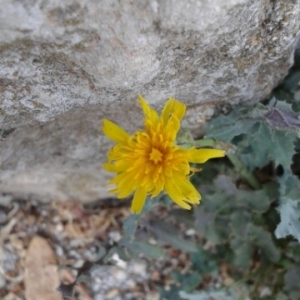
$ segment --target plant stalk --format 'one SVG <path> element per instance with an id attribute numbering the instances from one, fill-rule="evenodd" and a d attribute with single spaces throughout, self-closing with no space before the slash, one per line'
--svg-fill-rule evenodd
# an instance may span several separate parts
<path id="1" fill-rule="evenodd" d="M 251 172 L 249 172 L 245 165 L 242 162 L 236 155 L 232 153 L 225 154 L 233 165 L 236 170 L 243 178 L 247 180 L 247 181 L 251 186 L 253 188 L 256 190 L 260 189 L 261 187 L 260 183 L 258 181 L 253 175 Z"/>
<path id="2" fill-rule="evenodd" d="M 226 155 L 236 170 L 241 176 L 242 177 L 247 180 L 247 181 L 251 187 L 257 190 L 261 188 L 261 184 L 259 182 L 247 168 L 243 163 L 238 157 L 236 154 L 232 153 L 228 152 L 230 153 L 226 153 Z M 203 139 L 199 140 L 195 140 L 195 146 L 196 148 L 207 147 L 215 147 L 217 143 L 216 142 L 215 140 L 211 139 Z"/>

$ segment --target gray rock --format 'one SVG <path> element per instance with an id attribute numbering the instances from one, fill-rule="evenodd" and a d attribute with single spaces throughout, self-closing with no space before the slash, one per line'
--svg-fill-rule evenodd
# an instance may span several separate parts
<path id="1" fill-rule="evenodd" d="M 12 200 L 12 196 L 10 195 L 9 195 L 4 194 L 0 195 L 0 205 L 5 207 L 9 207 L 10 203 L 11 205 Z"/>
<path id="2" fill-rule="evenodd" d="M 188 104 L 187 122 L 192 129 L 198 130 L 213 113 L 222 106 L 256 102 L 266 97 L 272 89 L 287 73 L 293 61 L 293 55 L 299 27 L 300 13 L 300 0 L 279 0 L 275 1 L 255 0 L 150 0 L 146 1 L 86 0 L 25 0 L 0 0 L 0 181 L 0 192 L 25 197 L 33 197 L 39 199 L 73 199 L 88 201 L 108 196 L 106 182 L 109 176 L 101 170 L 109 144 L 100 131 L 101 119 L 105 117 L 116 121 L 129 131 L 139 127 L 143 117 L 135 99 L 139 92 L 155 107 L 160 109 L 167 98 L 173 96 Z"/>

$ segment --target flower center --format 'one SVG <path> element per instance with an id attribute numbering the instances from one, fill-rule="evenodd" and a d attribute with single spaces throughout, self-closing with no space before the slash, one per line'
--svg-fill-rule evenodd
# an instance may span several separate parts
<path id="1" fill-rule="evenodd" d="M 158 150 L 154 148 L 153 148 L 150 154 L 150 158 L 148 158 L 156 164 L 162 161 L 163 154 Z"/>

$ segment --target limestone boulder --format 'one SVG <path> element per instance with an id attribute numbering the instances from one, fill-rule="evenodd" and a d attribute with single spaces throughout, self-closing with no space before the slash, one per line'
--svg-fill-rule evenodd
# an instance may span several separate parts
<path id="1" fill-rule="evenodd" d="M 254 103 L 265 98 L 287 73 L 292 64 L 299 30 L 300 10 L 300 0 L 151 0 L 141 1 L 121 0 L 0 0 L 0 194 L 43 199 L 91 201 L 108 196 L 106 182 L 109 176 L 101 169 L 110 143 L 103 136 L 100 129 L 102 118 L 112 119 L 130 132 L 141 125 L 142 115 L 136 99 L 139 92 L 156 108 L 160 109 L 168 97 L 175 97 L 188 105 L 187 120 L 190 127 L 196 132 L 215 111 L 241 103 Z"/>

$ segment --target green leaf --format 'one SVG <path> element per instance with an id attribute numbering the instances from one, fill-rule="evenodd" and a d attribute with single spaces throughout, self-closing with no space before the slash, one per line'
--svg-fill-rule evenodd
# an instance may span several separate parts
<path id="1" fill-rule="evenodd" d="M 151 222 L 150 226 L 153 231 L 160 241 L 171 244 L 172 246 L 185 252 L 193 252 L 197 251 L 197 247 L 196 247 L 195 243 L 186 240 L 178 236 L 178 229 L 175 227 L 170 223 L 165 223 L 160 221 L 156 221 L 152 223 Z"/>
<path id="2" fill-rule="evenodd" d="M 275 231 L 275 234 L 277 238 L 283 238 L 289 235 L 291 235 L 295 238 L 300 242 L 300 206 L 298 201 L 293 200 L 286 198 L 282 198 L 281 200 L 281 204 L 279 205 L 278 210 L 280 214 L 281 221 L 279 225 L 277 227 Z"/>
<path id="3" fill-rule="evenodd" d="M 234 254 L 234 265 L 240 269 L 241 270 L 245 270 L 249 268 L 252 262 L 252 257 L 254 249 L 253 245 L 247 242 L 243 242 L 245 243 L 241 243 L 239 248 L 235 249 Z"/>
<path id="4" fill-rule="evenodd" d="M 230 242 L 230 245 L 235 254 L 234 260 L 236 265 L 241 269 L 245 269 L 249 267 L 251 262 L 251 258 L 254 250 L 254 247 L 258 247 L 267 258 L 272 261 L 277 262 L 280 257 L 280 253 L 275 244 L 270 233 L 261 226 L 254 225 L 251 219 L 251 214 L 244 211 L 240 211 L 235 211 L 231 217 L 231 225 L 233 238 Z"/>
<path id="5" fill-rule="evenodd" d="M 295 238 L 300 242 L 300 194 L 299 179 L 295 176 L 290 173 L 286 172 L 284 176 L 279 180 L 280 184 L 280 194 L 279 205 L 277 209 L 280 215 L 281 222 L 278 225 L 275 231 L 276 238 L 282 238 L 291 235 Z"/>
<path id="6" fill-rule="evenodd" d="M 220 291 L 206 291 L 196 292 L 192 294 L 189 294 L 183 291 L 180 292 L 181 299 L 190 300 L 234 300 L 238 300 L 237 296 L 233 294 L 228 291 L 224 290 Z"/>
<path id="7" fill-rule="evenodd" d="M 251 140 L 251 145 L 253 149 L 253 155 L 254 165 L 258 167 L 262 167 L 272 160 L 277 165 L 281 164 L 284 169 L 289 169 L 292 162 L 292 157 L 295 153 L 294 147 L 294 143 L 296 138 L 296 133 L 292 132 L 287 132 L 275 129 L 270 128 L 265 122 L 261 122 L 259 130 L 255 136 Z"/>
<path id="8" fill-rule="evenodd" d="M 204 251 L 202 247 L 198 245 L 198 249 L 197 252 L 190 253 L 189 256 L 195 270 L 196 269 L 201 274 L 205 274 L 220 270 L 219 269 L 219 266 L 217 260 L 213 258 L 212 254 L 209 252 Z"/>
<path id="9" fill-rule="evenodd" d="M 268 209 L 270 205 L 270 199 L 266 193 L 264 189 L 255 191 L 240 190 L 237 194 L 237 205 L 242 207 L 245 206 L 250 210 L 254 212 L 257 212 L 262 213 L 268 210 Z"/>
<path id="10" fill-rule="evenodd" d="M 185 120 L 182 120 L 180 129 L 177 135 L 176 140 L 177 144 L 180 145 L 194 145 L 194 140 L 190 130 L 188 124 Z"/>
<path id="11" fill-rule="evenodd" d="M 270 145 L 269 152 L 273 160 L 275 161 L 276 165 L 277 165 L 281 164 L 285 169 L 289 169 L 291 164 L 292 164 L 292 157 L 295 153 L 294 147 L 294 143 L 296 138 L 296 133 L 292 132 L 287 132 L 276 130 L 271 141 L 273 143 Z M 276 147 L 273 146 L 276 145 Z"/>
<path id="12" fill-rule="evenodd" d="M 206 137 L 226 142 L 231 142 L 234 138 L 243 134 L 255 134 L 257 125 L 256 124 L 263 119 L 263 117 L 269 108 L 259 103 L 255 106 L 238 106 L 233 109 L 227 116 L 220 115 L 209 122 L 206 127 Z"/>
<path id="13" fill-rule="evenodd" d="M 285 169 L 289 169 L 292 162 L 292 157 L 295 153 L 294 147 L 294 143 L 300 128 L 300 122 L 298 114 L 292 111 L 291 106 L 285 102 L 279 101 L 276 107 L 269 108 L 258 103 L 255 107 L 239 107 L 226 116 L 221 115 L 209 122 L 206 128 L 206 137 L 238 145 L 236 152 L 246 162 L 248 167 L 252 170 L 256 167 L 264 167 L 269 161 L 273 161 L 278 165 L 282 165 Z"/>
<path id="14" fill-rule="evenodd" d="M 104 258 L 103 261 L 106 265 L 107 264 L 111 261 L 112 261 L 112 256 L 115 254 L 117 254 L 121 260 L 128 261 L 130 258 L 128 254 L 125 250 L 124 247 L 112 247 L 108 252 Z"/>
<path id="15" fill-rule="evenodd" d="M 206 223 L 205 227 L 201 227 L 201 229 L 198 225 L 197 229 L 201 235 L 207 239 L 210 242 L 214 244 L 220 244 L 226 241 L 226 237 L 222 237 L 222 236 L 218 230 L 214 226 L 214 220 L 212 217 L 211 221 L 207 222 L 207 218 L 205 221 Z"/>
<path id="16" fill-rule="evenodd" d="M 280 293 L 276 294 L 276 300 L 291 300 L 289 297 L 282 292 L 278 292 Z"/>
<path id="17" fill-rule="evenodd" d="M 171 273 L 171 275 L 172 279 L 178 283 L 179 283 L 182 289 L 188 292 L 193 290 L 201 283 L 202 279 L 198 272 L 191 272 L 183 274 L 182 274 L 177 271 L 175 271 Z"/>
<path id="18" fill-rule="evenodd" d="M 194 226 L 194 220 L 192 211 L 185 210 L 179 209 L 176 208 L 169 213 L 169 216 L 174 218 L 175 219 L 177 224 L 182 223 L 189 227 L 189 228 L 193 228 Z"/>
<path id="19" fill-rule="evenodd" d="M 130 254 L 134 257 L 138 257 L 140 254 L 144 254 L 146 257 L 154 259 L 158 259 L 164 257 L 164 251 L 159 246 L 155 245 L 142 241 L 127 241 L 125 240 L 121 243 L 129 250 Z"/>
<path id="20" fill-rule="evenodd" d="M 213 138 L 220 141 L 227 142 L 231 142 L 233 138 L 240 135 L 251 131 L 251 128 L 254 127 L 258 120 L 249 119 L 241 118 L 243 117 L 237 118 L 235 114 L 231 114 L 228 116 L 223 116 L 218 118 L 217 121 L 211 121 L 208 126 L 206 132 L 207 132 L 206 137 L 209 138 Z"/>
<path id="21" fill-rule="evenodd" d="M 269 112 L 265 115 L 265 117 L 270 126 L 272 126 L 278 129 L 285 130 L 296 130 L 296 131 L 300 129 L 300 125 L 299 114 L 294 112 L 291 105 L 285 102 L 281 101 L 279 101 L 276 106 L 277 107 L 272 107 Z"/>
<path id="22" fill-rule="evenodd" d="M 125 236 L 129 237 L 131 239 L 135 238 L 134 237 L 137 226 L 137 222 L 139 218 L 139 216 L 137 215 L 130 215 L 130 216 L 126 218 L 123 222 L 123 228 Z"/>
<path id="23" fill-rule="evenodd" d="M 240 237 L 241 239 L 246 236 L 248 229 L 248 225 L 250 221 L 251 223 L 251 215 L 246 211 L 240 210 L 240 209 L 233 212 L 233 213 L 230 217 L 230 225 L 232 230 L 232 234 L 237 237 Z"/>
<path id="24" fill-rule="evenodd" d="M 173 285 L 172 284 L 169 290 L 165 290 L 164 288 L 158 287 L 158 288 L 160 295 L 160 299 L 163 300 L 171 300 L 169 299 L 176 300 L 182 300 L 182 299 L 179 295 L 180 290 L 181 292 L 181 288 Z"/>
<path id="25" fill-rule="evenodd" d="M 280 191 L 279 192 L 279 187 L 280 187 L 279 183 L 275 181 L 271 181 L 273 182 L 269 182 L 263 185 L 263 189 L 269 200 L 270 205 L 273 201 L 278 199 Z"/>
<path id="26" fill-rule="evenodd" d="M 254 164 L 255 167 L 262 167 L 268 163 L 272 158 L 269 152 L 270 146 L 274 148 L 274 144 L 270 145 L 271 143 L 271 134 L 269 129 L 266 124 L 262 123 L 261 122 L 258 130 L 256 134 L 251 140 L 251 144 L 252 150 L 253 152 L 252 157 Z"/>
<path id="27" fill-rule="evenodd" d="M 254 244 L 260 248 L 263 253 L 269 260 L 273 262 L 277 262 L 280 258 L 280 252 L 278 248 L 276 246 L 274 242 L 270 233 L 261 226 L 258 226 L 252 225 L 249 233 L 252 237 L 252 240 Z"/>
<path id="28" fill-rule="evenodd" d="M 237 193 L 237 189 L 234 182 L 233 183 L 233 178 L 230 176 L 223 175 L 219 175 L 214 181 L 215 184 L 220 191 L 223 196 L 224 192 L 226 196 L 227 194 L 230 198 L 231 196 L 235 197 Z"/>
<path id="29" fill-rule="evenodd" d="M 285 251 L 285 255 L 289 258 L 295 262 L 300 263 L 300 244 L 297 242 L 290 242 L 286 250 Z"/>
<path id="30" fill-rule="evenodd" d="M 101 259 L 105 256 L 106 252 L 106 250 L 103 246 L 99 245 L 98 248 L 97 256 L 96 257 L 95 261 L 97 261 Z"/>
<path id="31" fill-rule="evenodd" d="M 293 264 L 295 265 L 291 265 L 289 269 L 285 275 L 285 288 L 287 291 L 296 290 L 298 291 L 298 295 L 299 295 L 300 289 L 300 265 L 298 264 Z"/>
<path id="32" fill-rule="evenodd" d="M 210 242 L 215 244 L 219 244 L 225 242 L 228 238 L 230 234 L 230 229 L 227 225 L 228 223 L 229 215 L 225 216 L 217 216 L 217 210 L 212 213 L 207 212 L 206 210 L 201 207 L 195 211 L 195 227 L 198 232 L 206 238 Z M 209 201 L 209 199 L 206 200 Z"/>
<path id="33" fill-rule="evenodd" d="M 280 197 L 285 199 L 289 199 L 293 200 L 298 201 L 300 200 L 300 182 L 297 176 L 294 175 L 290 172 L 285 172 L 284 175 L 279 178 L 280 188 Z"/>

